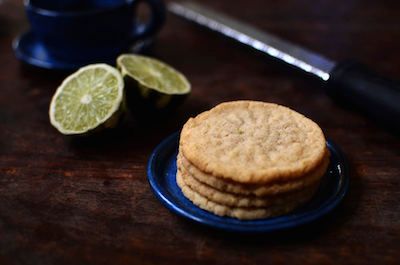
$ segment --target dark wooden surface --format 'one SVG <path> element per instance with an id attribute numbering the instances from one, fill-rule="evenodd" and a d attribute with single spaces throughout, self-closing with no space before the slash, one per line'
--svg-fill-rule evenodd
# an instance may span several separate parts
<path id="1" fill-rule="evenodd" d="M 322 83 L 284 66 L 249 48 L 201 27 L 169 14 L 166 23 L 155 42 L 152 55 L 172 65 L 183 72 L 192 83 L 193 91 L 187 102 L 168 117 L 150 122 L 137 122 L 130 113 L 116 130 L 92 139 L 74 139 L 60 134 L 49 124 L 48 111 L 51 96 L 66 74 L 38 71 L 25 66 L 15 58 L 11 46 L 12 39 L 29 27 L 21 0 L 7 0 L 0 7 L 0 264 L 400 264 L 400 135 L 381 126 L 348 106 L 333 101 L 325 95 Z M 153 150 L 163 139 L 181 128 L 186 119 L 223 101 L 237 99 L 250 99 L 274 102 L 288 106 L 308 116 L 320 124 L 327 136 L 339 144 L 349 161 L 351 180 L 348 194 L 337 209 L 314 223 L 290 230 L 267 234 L 245 235 L 217 231 L 188 222 L 164 207 L 151 191 L 146 174 L 147 162 Z M 400 80 L 400 1 L 349 0 L 345 1 L 285 0 L 201 1 L 207 5 L 334 59 L 359 58 L 379 74 Z"/>

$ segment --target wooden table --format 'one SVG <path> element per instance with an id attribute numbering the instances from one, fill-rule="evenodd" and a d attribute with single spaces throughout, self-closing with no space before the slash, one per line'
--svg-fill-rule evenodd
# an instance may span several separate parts
<path id="1" fill-rule="evenodd" d="M 171 115 L 163 119 L 140 123 L 128 114 L 121 125 L 113 131 L 92 139 L 75 139 L 62 135 L 49 124 L 48 109 L 52 94 L 67 74 L 36 70 L 23 64 L 15 58 L 11 45 L 14 38 L 29 27 L 22 2 L 17 0 L 7 0 L 0 7 L 0 264 L 400 264 L 400 136 L 353 109 L 327 97 L 322 83 L 274 61 L 262 54 L 225 37 L 170 14 L 165 25 L 154 43 L 152 55 L 172 65 L 183 72 L 191 82 L 193 90 L 188 100 Z M 235 99 L 249 99 L 274 102 L 291 107 L 316 121 L 328 136 L 341 147 L 348 160 L 350 171 L 350 184 L 347 195 L 337 208 L 322 218 L 310 224 L 283 231 L 250 235 L 219 231 L 190 222 L 167 209 L 153 194 L 147 178 L 146 169 L 151 153 L 162 140 L 180 129 L 187 119 L 221 102 Z M 317 1 L 313 0 L 283 1 L 250 0 L 246 1 L 204 0 L 204 4 L 339 61 L 350 57 L 359 58 L 379 74 L 400 80 L 400 2 L 391 0 Z"/>

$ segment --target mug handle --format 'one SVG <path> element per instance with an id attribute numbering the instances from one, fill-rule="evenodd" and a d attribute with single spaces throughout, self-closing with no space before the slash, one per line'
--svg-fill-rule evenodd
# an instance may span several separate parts
<path id="1" fill-rule="evenodd" d="M 161 28 L 165 22 L 166 16 L 166 11 L 165 6 L 163 0 L 140 0 L 136 2 L 136 6 L 140 3 L 145 3 L 149 6 L 150 10 L 150 17 L 148 22 L 144 25 L 140 25 L 140 21 L 136 21 L 139 27 L 133 34 L 131 37 L 134 40 L 142 38 L 151 36 L 158 32 Z"/>

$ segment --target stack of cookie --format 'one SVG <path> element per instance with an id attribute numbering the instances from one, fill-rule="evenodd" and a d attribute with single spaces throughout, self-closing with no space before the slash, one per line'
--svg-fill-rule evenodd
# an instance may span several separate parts
<path id="1" fill-rule="evenodd" d="M 248 220 L 275 217 L 289 212 L 309 201 L 315 194 L 319 187 L 320 181 L 326 170 L 329 163 L 329 150 L 326 145 L 325 137 L 321 129 L 316 123 L 302 115 L 286 107 L 275 104 L 255 101 L 234 101 L 223 103 L 188 120 L 181 131 L 177 161 L 177 183 L 186 197 L 199 207 L 220 216 L 227 216 L 243 220 Z"/>

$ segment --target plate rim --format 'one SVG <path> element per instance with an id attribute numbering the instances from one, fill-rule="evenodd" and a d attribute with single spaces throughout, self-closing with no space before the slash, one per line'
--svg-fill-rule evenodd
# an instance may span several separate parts
<path id="1" fill-rule="evenodd" d="M 167 187 L 162 187 L 160 181 L 156 181 L 157 177 L 155 173 L 155 164 L 160 153 L 165 147 L 171 152 L 177 150 L 180 133 L 180 130 L 170 135 L 158 144 L 150 156 L 147 168 L 147 174 L 149 182 L 153 192 L 156 196 L 168 209 L 190 221 L 203 225 L 214 228 L 236 232 L 244 232 L 248 233 L 257 232 L 268 232 L 291 228 L 305 224 L 320 218 L 333 210 L 343 199 L 347 192 L 349 184 L 349 168 L 347 160 L 341 148 L 330 138 L 325 136 L 327 145 L 330 151 L 335 153 L 341 167 L 341 173 L 338 182 L 338 188 L 332 193 L 334 196 L 328 200 L 324 201 L 314 209 L 294 215 L 285 215 L 273 218 L 253 220 L 238 220 L 228 217 L 222 217 L 223 219 L 230 220 L 228 223 L 210 219 L 209 217 L 203 216 L 199 216 L 190 212 L 172 201 L 163 191 Z M 204 212 L 216 218 L 222 218 L 206 211 Z M 277 223 L 282 217 L 286 218 Z M 193 204 L 193 207 L 199 207 Z"/>

